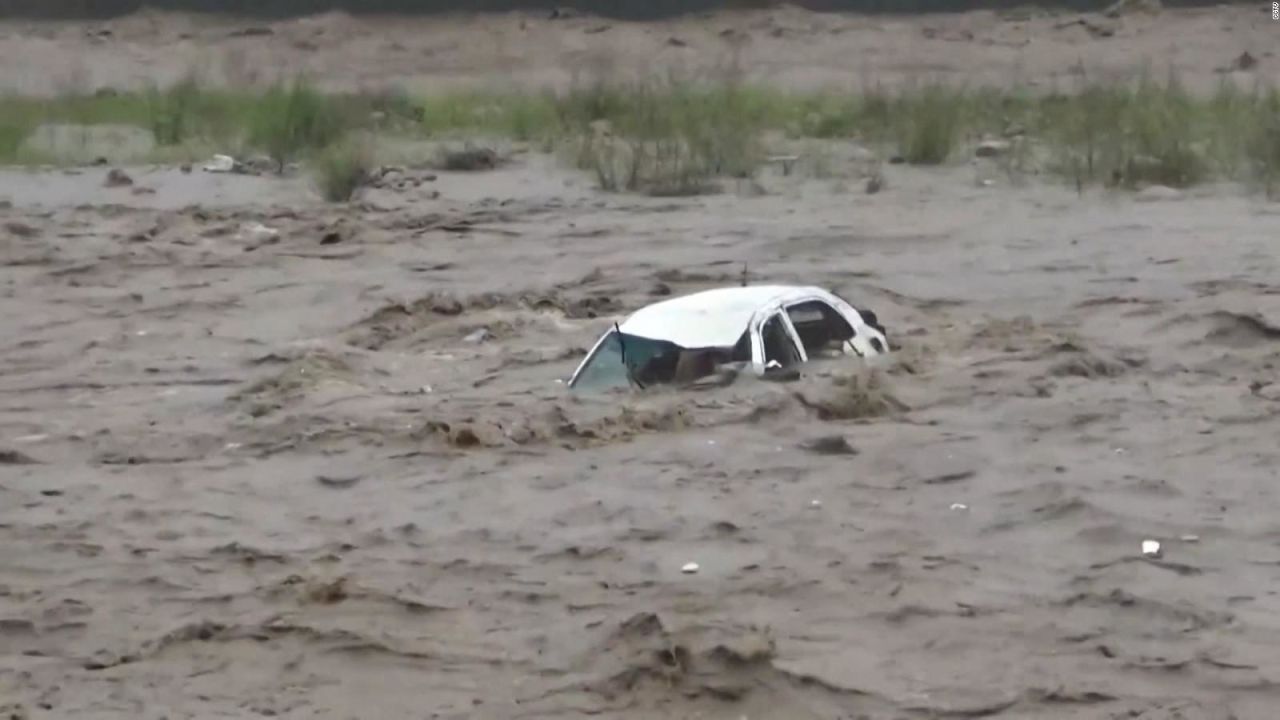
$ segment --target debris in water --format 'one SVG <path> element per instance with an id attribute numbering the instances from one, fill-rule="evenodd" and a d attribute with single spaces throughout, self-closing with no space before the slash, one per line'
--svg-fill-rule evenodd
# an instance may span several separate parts
<path id="1" fill-rule="evenodd" d="M 213 156 L 212 160 L 202 168 L 205 172 L 218 173 L 229 173 L 233 171 L 236 165 L 235 159 L 231 156 L 218 154 Z"/>
<path id="2" fill-rule="evenodd" d="M 839 435 L 818 437 L 804 442 L 799 446 L 805 450 L 821 455 L 857 455 L 858 451 L 850 445 L 846 437 Z"/>
<path id="3" fill-rule="evenodd" d="M 104 182 L 104 187 L 119 187 L 132 186 L 134 183 L 133 179 L 123 171 L 119 169 L 111 169 L 108 173 Z"/>
<path id="4" fill-rule="evenodd" d="M 694 562 L 690 562 L 685 564 L 682 568 L 682 573 L 687 574 L 693 574 L 699 572 L 700 566 Z"/>
<path id="5" fill-rule="evenodd" d="M 363 479 L 359 476 L 338 477 L 322 475 L 316 475 L 317 482 L 323 486 L 336 489 L 343 489 L 351 487 Z"/>
<path id="6" fill-rule="evenodd" d="M 491 332 L 486 328 L 480 328 L 469 334 L 464 338 L 464 342 L 476 344 L 482 343 L 492 338 L 493 336 Z"/>
<path id="7" fill-rule="evenodd" d="M 818 509 L 822 507 L 822 501 L 818 499 L 813 499 L 815 500 L 811 500 L 810 505 L 811 508 Z"/>
<path id="8" fill-rule="evenodd" d="M 37 460 L 26 454 L 15 450 L 5 449 L 0 449 L 0 465 L 28 465 L 39 464 Z"/>
<path id="9" fill-rule="evenodd" d="M 961 503 L 953 503 L 950 507 L 951 510 L 956 511 L 961 511 L 968 510 L 968 505 Z"/>
<path id="10" fill-rule="evenodd" d="M 1159 542 L 1154 540 L 1144 540 L 1142 543 L 1142 553 L 1145 557 L 1152 558 L 1160 558 L 1162 555 L 1161 546 Z"/>
<path id="11" fill-rule="evenodd" d="M 280 235 L 279 231 L 259 223 L 247 223 L 242 229 L 240 235 L 240 239 L 249 243 L 245 250 L 252 250 L 265 245 L 272 244 L 278 241 Z"/>
<path id="12" fill-rule="evenodd" d="M 6 224 L 5 229 L 14 236 L 21 238 L 33 238 L 40 235 L 40 230 L 36 227 L 19 222 L 14 221 Z"/>
<path id="13" fill-rule="evenodd" d="M 768 162 L 780 165 L 782 167 L 784 176 L 789 176 L 794 166 L 800 159 L 798 155 L 780 155 L 778 156 L 772 156 L 768 158 Z"/>
<path id="14" fill-rule="evenodd" d="M 472 171 L 491 170 L 497 168 L 501 161 L 497 153 L 489 148 L 464 147 L 464 149 L 445 152 L 441 160 L 442 169 L 453 171 Z"/>
<path id="15" fill-rule="evenodd" d="M 1194 543 L 1199 542 L 1200 539 L 1198 535 L 1191 534 L 1188 534 L 1180 536 L 1180 541 L 1188 543 Z"/>
<path id="16" fill-rule="evenodd" d="M 979 143 L 975 150 L 975 157 L 997 157 L 1008 153 L 1012 146 L 1009 141 L 1005 140 L 988 139 Z"/>

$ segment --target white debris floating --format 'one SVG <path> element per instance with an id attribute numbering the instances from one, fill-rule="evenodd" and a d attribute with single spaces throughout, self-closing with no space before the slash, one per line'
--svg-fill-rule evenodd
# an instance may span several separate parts
<path id="1" fill-rule="evenodd" d="M 242 228 L 240 234 L 241 239 L 255 245 L 270 244 L 278 240 L 280 235 L 279 231 L 256 222 L 246 224 Z"/>
<path id="2" fill-rule="evenodd" d="M 233 171 L 235 167 L 235 160 L 230 156 L 219 154 L 213 156 L 210 162 L 203 167 L 204 172 L 217 173 L 229 173 Z"/>
<path id="3" fill-rule="evenodd" d="M 1162 556 L 1161 546 L 1159 542 L 1155 540 L 1144 540 L 1142 543 L 1142 554 L 1147 557 L 1152 558 L 1158 558 Z"/>
<path id="4" fill-rule="evenodd" d="M 682 568 L 682 572 L 685 574 L 693 574 L 699 572 L 700 566 L 695 562 L 690 562 L 685 564 Z"/>

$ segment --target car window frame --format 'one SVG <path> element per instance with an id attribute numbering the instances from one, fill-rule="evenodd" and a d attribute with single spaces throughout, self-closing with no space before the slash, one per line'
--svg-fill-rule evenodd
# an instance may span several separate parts
<path id="1" fill-rule="evenodd" d="M 596 342 L 588 353 L 585 359 L 581 361 L 567 383 L 567 387 L 571 389 L 575 387 L 581 375 L 591 364 L 595 359 L 607 340 L 613 335 L 619 331 L 615 328 L 609 328 Z"/>
<path id="2" fill-rule="evenodd" d="M 753 319 L 750 328 L 752 340 L 752 362 L 753 368 L 757 374 L 764 374 L 766 362 L 762 328 L 775 316 L 781 316 L 783 326 L 799 357 L 797 364 L 805 364 L 810 360 L 798 334 L 790 320 L 783 303 L 773 303 L 759 311 Z"/>
<path id="3" fill-rule="evenodd" d="M 841 343 L 841 352 L 847 354 L 851 352 L 851 341 L 859 335 L 857 326 L 843 310 L 832 303 L 825 298 L 817 296 L 812 296 L 807 298 L 788 302 L 783 305 L 781 309 L 792 328 L 794 335 L 798 338 L 798 334 L 790 320 L 790 310 L 795 307 L 817 303 L 822 305 L 848 325 L 852 333 L 851 337 Z M 803 350 L 803 342 L 799 342 L 801 346 Z M 808 362 L 806 350 L 806 361 Z"/>
<path id="4" fill-rule="evenodd" d="M 891 348 L 886 334 L 869 325 L 856 307 L 835 293 L 830 293 L 830 297 L 815 296 L 786 303 L 788 307 L 813 301 L 820 301 L 832 308 L 848 323 L 854 332 L 854 336 L 845 342 L 845 354 L 854 355 L 865 358 L 889 353 Z M 869 342 L 873 336 L 878 336 L 883 348 L 878 350 Z"/>

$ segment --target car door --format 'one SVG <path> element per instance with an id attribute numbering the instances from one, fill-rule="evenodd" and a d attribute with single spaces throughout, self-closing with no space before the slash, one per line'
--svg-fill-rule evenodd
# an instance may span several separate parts
<path id="1" fill-rule="evenodd" d="M 890 347 L 883 328 L 878 323 L 874 314 L 867 310 L 856 309 L 846 301 L 838 296 L 832 295 L 828 297 L 816 297 L 789 304 L 788 309 L 800 306 L 818 307 L 825 311 L 829 308 L 835 315 L 826 317 L 826 340 L 841 340 L 841 348 L 845 354 L 854 354 L 865 358 L 889 352 Z M 798 328 L 806 349 L 811 343 L 806 342 L 804 337 L 810 328 Z M 813 359 L 814 353 L 807 352 L 809 359 Z"/>
<path id="2" fill-rule="evenodd" d="M 791 367 L 807 360 L 803 347 L 784 310 L 776 307 L 761 314 L 752 326 L 753 366 L 757 373 L 762 373 L 776 363 L 779 368 Z"/>
<path id="3" fill-rule="evenodd" d="M 840 311 L 822 298 L 810 298 L 800 301 L 789 303 L 784 308 L 807 359 L 812 359 L 830 351 L 854 352 L 847 344 L 856 334 L 853 328 Z"/>

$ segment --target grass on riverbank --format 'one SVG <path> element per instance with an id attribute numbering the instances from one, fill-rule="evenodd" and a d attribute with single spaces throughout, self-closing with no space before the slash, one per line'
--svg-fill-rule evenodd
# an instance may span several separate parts
<path id="1" fill-rule="evenodd" d="M 1125 84 L 1082 83 L 1070 92 L 1038 95 L 1018 89 L 969 89 L 929 83 L 891 90 L 872 88 L 858 94 L 794 93 L 730 83 L 707 86 L 668 80 L 626 85 L 597 84 L 562 94 L 465 92 L 419 98 L 403 95 L 325 94 L 303 80 L 260 91 L 208 89 L 190 81 L 148 92 L 71 95 L 49 99 L 0 97 L 0 163 L 89 161 L 31 141 L 37 128 L 47 124 L 128 126 L 145 130 L 153 141 L 145 159 L 200 156 L 213 147 L 223 152 L 266 154 L 282 168 L 290 162 L 315 160 L 355 130 L 424 138 L 500 136 L 559 151 L 575 165 L 592 173 L 604 189 L 665 194 L 700 193 L 718 178 L 750 176 L 767 154 L 766 136 L 853 139 L 882 156 L 918 165 L 938 165 L 966 158 L 981 138 L 1008 139 L 1018 151 L 1004 161 L 1022 171 L 1053 173 L 1076 183 L 1131 187 L 1153 184 L 1186 187 L 1212 180 L 1256 181 L 1275 191 L 1280 183 L 1280 94 L 1274 89 L 1242 89 L 1225 82 L 1212 97 L 1193 97 L 1173 77 L 1162 81 L 1146 76 Z"/>
<path id="2" fill-rule="evenodd" d="M 371 174 L 374 170 L 374 152 L 367 140 L 348 138 L 328 146 L 318 154 L 313 163 L 313 167 L 318 187 L 323 197 L 330 202 L 345 202 L 351 200 L 358 190 L 371 180 Z"/>

